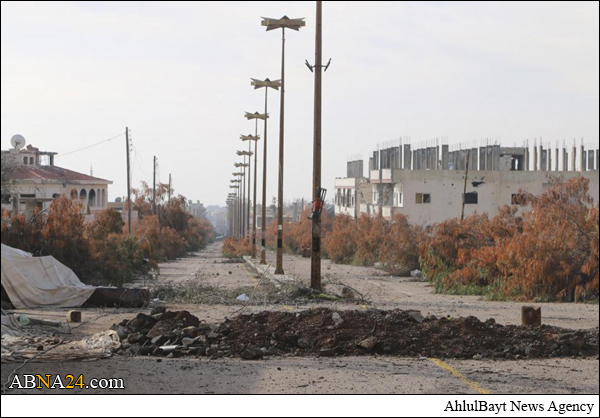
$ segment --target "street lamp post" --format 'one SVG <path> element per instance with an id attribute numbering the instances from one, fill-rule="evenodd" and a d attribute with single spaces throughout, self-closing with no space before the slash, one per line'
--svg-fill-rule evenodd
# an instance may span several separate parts
<path id="1" fill-rule="evenodd" d="M 238 217 L 239 211 L 239 185 L 235 184 L 237 185 L 230 185 L 230 189 L 235 190 L 235 194 L 234 201 L 235 201 L 233 211 L 233 232 L 235 237 L 237 237 L 238 233 L 239 225 L 239 215 Z M 232 183 L 237 183 L 237 181 L 232 181 Z"/>
<path id="2" fill-rule="evenodd" d="M 274 19 L 264 18 L 261 25 L 265 27 L 267 31 L 282 29 L 282 62 L 281 71 L 280 126 L 279 172 L 278 209 L 277 249 L 277 258 L 275 275 L 284 275 L 283 264 L 283 215 L 284 205 L 283 201 L 284 169 L 284 160 L 285 104 L 285 45 L 286 41 L 285 34 L 285 29 L 288 28 L 292 30 L 298 31 L 307 24 L 303 19 L 291 19 L 286 16 L 280 19 Z"/>
<path id="3" fill-rule="evenodd" d="M 262 201 L 262 213 L 261 232 L 262 236 L 261 243 L 261 258 L 260 265 L 266 265 L 266 218 L 267 196 L 267 157 L 268 117 L 264 119 L 264 141 L 263 145 L 264 149 L 263 164 L 263 178 Z M 251 84 L 256 89 L 265 88 L 265 115 L 268 115 L 268 93 L 269 87 L 277 91 L 281 86 L 281 80 L 270 81 L 267 77 L 264 81 L 253 79 Z"/>
<path id="4" fill-rule="evenodd" d="M 242 178 L 240 181 L 242 190 L 240 193 L 240 238 L 243 238 L 245 235 L 245 203 L 246 181 L 246 169 L 248 165 L 245 161 L 245 156 L 244 159 L 244 163 L 236 163 L 235 167 L 240 169 L 238 176 Z M 242 156 L 244 152 L 239 150 L 237 155 Z"/>
<path id="5" fill-rule="evenodd" d="M 238 151 L 236 155 L 244 157 L 244 162 L 243 166 L 244 170 L 244 199 L 243 204 L 244 208 L 244 237 L 249 237 L 250 229 L 250 191 L 251 187 L 250 183 L 251 179 L 251 165 L 250 161 L 253 154 L 252 151 Z M 248 157 L 248 163 L 246 163 L 246 157 Z"/>
<path id="6" fill-rule="evenodd" d="M 256 120 L 255 135 L 241 136 L 241 140 L 249 142 L 249 148 L 251 149 L 252 142 L 253 140 L 255 145 L 254 158 L 254 192 L 253 199 L 252 222 L 252 251 L 251 255 L 252 259 L 256 259 L 256 243 L 257 221 L 257 177 L 258 168 L 257 164 L 258 144 L 260 137 L 258 134 L 258 120 L 268 118 L 268 115 L 262 115 L 258 112 L 253 114 L 247 112 L 245 116 L 248 120 Z"/>

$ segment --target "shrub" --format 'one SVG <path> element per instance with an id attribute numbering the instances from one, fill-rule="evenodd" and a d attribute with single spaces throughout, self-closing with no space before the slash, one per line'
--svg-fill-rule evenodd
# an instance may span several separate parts
<path id="1" fill-rule="evenodd" d="M 421 228 L 416 226 L 411 225 L 406 217 L 402 215 L 396 215 L 393 221 L 389 227 L 386 234 L 381 251 L 381 260 L 384 264 L 386 270 L 394 275 L 403 276 L 409 276 L 411 271 L 419 268 L 419 238 L 422 232 Z"/>
<path id="2" fill-rule="evenodd" d="M 491 298 L 530 301 L 581 301 L 598 299 L 598 208 L 589 194 L 589 180 L 580 177 L 566 182 L 554 178 L 552 187 L 539 197 L 523 194 L 523 201 L 531 206 L 519 217 L 515 208 L 502 208 L 498 216 L 490 220 L 487 216 L 473 216 L 462 221 L 451 220 L 435 226 L 426 233 L 420 247 L 421 263 L 426 274 L 435 284 L 438 291 L 453 292 L 463 289 L 481 288 Z"/>
<path id="3" fill-rule="evenodd" d="M 357 230 L 355 221 L 347 215 L 335 216 L 332 226 L 331 232 L 327 233 L 323 241 L 323 246 L 327 255 L 334 263 L 343 264 L 352 264 L 357 250 Z"/>

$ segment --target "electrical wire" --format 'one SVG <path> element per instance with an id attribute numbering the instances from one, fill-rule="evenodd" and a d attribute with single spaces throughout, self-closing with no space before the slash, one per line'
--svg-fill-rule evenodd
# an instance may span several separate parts
<path id="1" fill-rule="evenodd" d="M 115 139 L 119 138 L 125 135 L 125 133 L 121 133 L 121 134 L 105 140 L 88 146 L 80 149 L 56 156 L 56 158 L 64 157 L 70 155 L 83 151 L 87 150 L 111 141 Z"/>

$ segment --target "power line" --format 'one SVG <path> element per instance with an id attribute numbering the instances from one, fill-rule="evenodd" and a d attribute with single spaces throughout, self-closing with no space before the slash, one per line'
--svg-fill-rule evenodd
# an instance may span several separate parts
<path id="1" fill-rule="evenodd" d="M 56 158 L 64 157 L 70 155 L 83 151 L 87 150 L 94 147 L 98 146 L 111 141 L 115 139 L 119 138 L 125 135 L 125 133 L 121 133 L 121 134 L 105 140 L 88 146 L 65 154 L 57 155 Z"/>

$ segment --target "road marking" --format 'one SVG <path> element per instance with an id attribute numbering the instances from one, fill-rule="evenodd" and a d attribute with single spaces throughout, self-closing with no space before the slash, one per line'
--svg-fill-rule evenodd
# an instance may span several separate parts
<path id="1" fill-rule="evenodd" d="M 438 359 L 429 359 L 439 367 L 451 373 L 452 374 L 475 391 L 480 394 L 487 395 L 491 394 L 491 392 L 483 388 L 479 383 L 475 382 L 469 380 L 456 370 L 449 365 Z"/>

